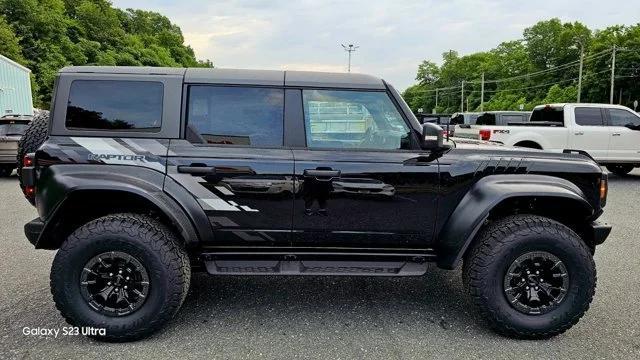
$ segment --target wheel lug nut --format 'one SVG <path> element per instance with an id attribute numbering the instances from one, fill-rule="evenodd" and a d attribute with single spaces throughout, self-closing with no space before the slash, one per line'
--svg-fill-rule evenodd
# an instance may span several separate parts
<path id="1" fill-rule="evenodd" d="M 113 276 L 113 273 L 109 273 L 109 276 Z"/>
<path id="2" fill-rule="evenodd" d="M 124 289 L 127 289 L 127 286 L 125 284 Z"/>
<path id="3" fill-rule="evenodd" d="M 122 274 L 122 270 L 119 270 L 119 274 Z"/>
<path id="4" fill-rule="evenodd" d="M 131 278 L 127 277 L 126 276 L 126 280 L 129 280 Z"/>
<path id="5" fill-rule="evenodd" d="M 536 274 L 539 274 L 539 271 L 536 271 Z"/>
<path id="6" fill-rule="evenodd" d="M 527 274 L 530 274 L 530 272 L 531 271 L 527 270 Z"/>
<path id="7" fill-rule="evenodd" d="M 108 282 L 107 285 L 111 285 L 111 282 Z"/>

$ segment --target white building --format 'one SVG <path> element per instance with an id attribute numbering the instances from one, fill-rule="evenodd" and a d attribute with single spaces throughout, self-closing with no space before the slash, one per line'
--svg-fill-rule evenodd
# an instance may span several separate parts
<path id="1" fill-rule="evenodd" d="M 33 115 L 33 104 L 30 79 L 31 70 L 0 54 L 0 116 L 11 114 L 28 115 Z"/>

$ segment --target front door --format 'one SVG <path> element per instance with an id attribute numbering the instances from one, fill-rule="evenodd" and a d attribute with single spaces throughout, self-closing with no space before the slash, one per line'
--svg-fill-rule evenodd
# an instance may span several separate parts
<path id="1" fill-rule="evenodd" d="M 609 156 L 611 161 L 619 161 L 640 162 L 640 116 L 636 113 L 631 112 L 630 110 L 609 108 L 608 112 L 609 128 L 611 137 L 610 141 Z"/>
<path id="2" fill-rule="evenodd" d="M 208 216 L 214 235 L 213 243 L 203 244 L 208 247 L 233 247 L 290 246 L 292 222 L 292 207 L 294 188 L 292 151 L 283 146 L 284 89 L 280 88 L 195 85 L 188 88 L 188 108 L 186 122 L 186 139 L 170 141 L 168 175 L 192 194 Z"/>
<path id="3" fill-rule="evenodd" d="M 427 248 L 432 239 L 437 205 L 438 165 L 429 152 L 416 149 L 416 137 L 386 91 L 359 91 L 302 89 L 306 145 L 305 149 L 294 149 L 295 176 L 299 186 L 293 208 L 293 247 L 404 248 Z"/>

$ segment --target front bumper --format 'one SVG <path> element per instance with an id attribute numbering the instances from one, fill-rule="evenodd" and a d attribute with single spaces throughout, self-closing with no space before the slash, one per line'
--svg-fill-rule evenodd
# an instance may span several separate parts
<path id="1" fill-rule="evenodd" d="M 602 244 L 607 238 L 611 232 L 612 226 L 608 224 L 599 222 L 600 221 L 594 221 L 587 227 L 585 236 L 588 243 L 594 246 Z"/>
<path id="2" fill-rule="evenodd" d="M 42 232 L 45 224 L 40 218 L 37 218 L 24 225 L 25 234 L 30 243 L 36 246 Z"/>

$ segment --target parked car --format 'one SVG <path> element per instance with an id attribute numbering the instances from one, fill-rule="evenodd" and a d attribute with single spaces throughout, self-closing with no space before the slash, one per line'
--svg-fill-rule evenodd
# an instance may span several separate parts
<path id="1" fill-rule="evenodd" d="M 32 118 L 31 116 L 13 115 L 7 115 L 0 118 L 0 177 L 5 177 L 10 176 L 13 171 L 16 167 L 16 162 L 18 147 L 18 142 L 25 131 Z"/>
<path id="2" fill-rule="evenodd" d="M 570 151 L 579 151 L 587 154 L 615 174 L 624 175 L 640 165 L 640 116 L 626 107 L 618 105 L 602 104 L 577 104 L 549 104 L 535 107 L 528 123 L 511 123 L 507 126 L 471 125 L 456 130 L 455 136 L 475 138 L 499 142 L 509 146 L 518 146 L 559 152 Z"/>
<path id="3" fill-rule="evenodd" d="M 462 268 L 463 280 L 475 304 L 494 329 L 502 334 L 523 338 L 545 338 L 567 331 L 585 314 L 595 292 L 596 274 L 593 254 L 612 228 L 597 221 L 606 205 L 607 177 L 593 160 L 580 154 L 561 154 L 510 148 L 474 140 L 443 139 L 443 129 L 432 123 L 419 124 L 398 92 L 382 79 L 360 74 L 289 71 L 107 67 L 68 67 L 57 76 L 52 117 L 37 116 L 21 141 L 20 184 L 28 201 L 36 205 L 39 216 L 25 225 L 26 238 L 38 249 L 57 249 L 50 273 L 52 298 L 65 320 L 74 326 L 106 329 L 93 337 L 114 341 L 135 340 L 157 331 L 176 314 L 188 292 L 192 270 L 217 275 L 307 275 L 404 276 L 425 274 L 431 262 L 444 269 Z"/>

